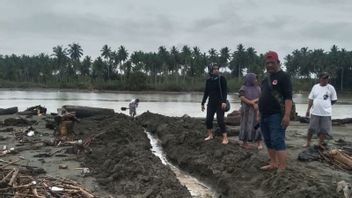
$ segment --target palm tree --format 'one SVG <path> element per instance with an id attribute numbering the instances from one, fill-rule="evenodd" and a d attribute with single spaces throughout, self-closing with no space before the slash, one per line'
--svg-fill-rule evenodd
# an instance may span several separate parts
<path id="1" fill-rule="evenodd" d="M 178 72 L 180 68 L 181 62 L 180 52 L 178 50 L 174 45 L 170 50 L 170 58 L 169 71 L 171 71 L 173 75 L 174 74 L 176 73 L 178 77 Z"/>
<path id="2" fill-rule="evenodd" d="M 66 75 L 67 71 L 67 67 L 68 59 L 66 49 L 65 49 L 61 46 L 59 45 L 53 48 L 53 55 L 55 58 L 54 62 L 56 67 L 55 67 L 58 72 L 59 76 L 59 80 L 60 82 L 62 81 L 64 76 Z"/>
<path id="3" fill-rule="evenodd" d="M 136 51 L 132 53 L 130 59 L 132 64 L 132 68 L 133 72 L 139 72 L 143 70 L 145 65 L 143 58 L 144 60 L 144 53 L 141 51 Z"/>
<path id="4" fill-rule="evenodd" d="M 104 72 L 105 66 L 106 66 L 101 57 L 100 56 L 93 62 L 92 69 L 92 75 L 93 79 L 104 79 L 104 74 L 105 76 Z"/>
<path id="5" fill-rule="evenodd" d="M 191 77 L 200 76 L 204 73 L 204 69 L 206 65 L 206 61 L 205 63 L 201 52 L 199 48 L 197 47 L 193 47 L 192 56 L 192 62 L 190 72 Z M 192 83 L 194 80 L 194 78 L 192 78 Z"/>
<path id="6" fill-rule="evenodd" d="M 167 78 L 168 72 L 169 65 L 168 67 L 168 65 L 170 61 L 170 57 L 169 53 L 165 47 L 164 46 L 160 46 L 158 49 L 158 53 L 157 53 L 159 61 L 160 59 L 161 64 L 161 68 L 160 68 L 162 72 L 162 75 Z"/>
<path id="7" fill-rule="evenodd" d="M 190 48 L 188 47 L 190 46 L 184 45 L 181 51 L 181 64 L 183 65 L 182 68 L 182 74 L 185 81 L 185 78 L 188 73 L 189 73 L 191 61 L 192 61 L 191 52 Z"/>
<path id="8" fill-rule="evenodd" d="M 240 82 L 241 78 L 240 78 L 242 74 L 242 69 L 246 67 L 248 60 L 247 62 L 247 57 L 245 49 L 243 45 L 241 44 L 240 43 L 237 47 L 236 51 L 233 52 L 232 59 L 230 62 L 230 68 L 232 71 L 231 73 L 236 76 L 238 76 L 238 79 Z"/>
<path id="9" fill-rule="evenodd" d="M 73 43 L 68 45 L 69 47 L 67 51 L 68 51 L 68 55 L 69 54 L 71 59 L 76 61 L 80 59 L 80 58 L 83 54 L 83 50 L 81 46 L 77 43 Z"/>
<path id="10" fill-rule="evenodd" d="M 217 49 L 212 48 L 208 51 L 209 55 L 209 60 L 212 64 L 216 63 L 214 64 L 218 64 L 219 60 L 218 54 L 216 50 Z"/>
<path id="11" fill-rule="evenodd" d="M 118 65 L 119 69 L 123 71 L 123 72 L 125 75 L 128 69 L 127 65 L 124 65 L 124 63 L 127 59 L 128 57 L 128 53 L 124 46 L 121 45 L 118 50 L 116 56 L 116 61 L 118 61 Z"/>
<path id="12" fill-rule="evenodd" d="M 228 63 L 230 56 L 230 51 L 228 47 L 223 47 L 225 48 L 220 49 L 220 52 L 219 63 L 221 67 L 225 67 L 229 64 Z"/>
<path id="13" fill-rule="evenodd" d="M 85 56 L 85 57 L 82 62 L 81 67 L 80 66 L 79 70 L 82 76 L 89 76 L 91 68 L 92 63 L 91 58 L 90 56 Z"/>
<path id="14" fill-rule="evenodd" d="M 110 80 L 111 79 L 112 63 L 112 53 L 111 48 L 107 45 L 105 44 L 101 50 L 100 49 L 101 53 L 101 56 L 105 59 L 104 66 L 104 67 L 106 71 L 107 80 Z"/>
<path id="15" fill-rule="evenodd" d="M 69 44 L 68 53 L 71 59 L 71 61 L 72 65 L 69 68 L 69 74 L 75 76 L 77 69 L 78 71 L 81 66 L 80 65 L 80 58 L 83 54 L 83 50 L 81 46 L 77 43 L 71 43 L 73 44 Z"/>

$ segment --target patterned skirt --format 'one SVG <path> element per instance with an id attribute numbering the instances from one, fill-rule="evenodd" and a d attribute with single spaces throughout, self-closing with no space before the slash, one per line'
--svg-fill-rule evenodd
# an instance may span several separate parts
<path id="1" fill-rule="evenodd" d="M 252 142 L 260 140 L 262 140 L 262 137 L 260 127 L 256 127 L 258 123 L 256 120 L 256 112 L 254 108 L 252 106 L 242 103 L 241 110 L 240 109 L 241 114 L 240 131 L 239 136 L 239 140 L 243 141 Z"/>

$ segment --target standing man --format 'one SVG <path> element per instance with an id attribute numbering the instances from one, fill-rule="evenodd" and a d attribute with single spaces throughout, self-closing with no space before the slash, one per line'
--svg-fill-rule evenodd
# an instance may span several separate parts
<path id="1" fill-rule="evenodd" d="M 137 108 L 139 103 L 139 99 L 137 98 L 138 99 L 133 99 L 129 104 L 129 113 L 132 118 L 134 118 L 136 115 L 136 108 Z"/>
<path id="2" fill-rule="evenodd" d="M 224 119 L 224 115 L 226 107 L 227 91 L 227 83 L 225 77 L 220 76 L 219 69 L 219 65 L 213 65 L 210 70 L 211 70 L 210 78 L 207 79 L 203 97 L 201 105 L 201 110 L 204 111 L 205 109 L 204 105 L 208 97 L 209 97 L 207 108 L 206 120 L 207 132 L 207 136 L 204 141 L 207 141 L 213 139 L 213 131 L 212 133 L 214 116 L 215 112 L 217 116 L 217 122 L 220 128 L 223 138 L 222 144 L 228 144 L 228 139 L 225 127 Z"/>
<path id="3" fill-rule="evenodd" d="M 308 118 L 310 114 L 311 116 L 308 131 L 307 137 L 307 141 L 304 147 L 309 147 L 311 142 L 312 136 L 313 134 L 317 134 L 319 138 L 318 146 L 323 145 L 326 135 L 331 135 L 332 127 L 331 114 L 332 116 L 332 105 L 336 103 L 337 99 L 337 95 L 335 89 L 329 82 L 329 75 L 325 72 L 319 75 L 319 84 L 314 85 L 308 97 L 309 100 L 306 115 Z M 310 112 L 311 108 L 313 110 Z"/>
<path id="4" fill-rule="evenodd" d="M 287 154 L 285 140 L 285 131 L 289 124 L 292 105 L 292 84 L 288 74 L 281 70 L 279 58 L 277 53 L 273 51 L 270 51 L 265 54 L 265 65 L 267 72 L 266 78 L 262 82 L 261 87 L 262 93 L 259 99 L 259 109 L 261 117 L 261 129 L 271 162 L 267 165 L 260 168 L 263 170 L 269 170 L 278 169 L 278 171 L 284 170 L 286 167 Z"/>

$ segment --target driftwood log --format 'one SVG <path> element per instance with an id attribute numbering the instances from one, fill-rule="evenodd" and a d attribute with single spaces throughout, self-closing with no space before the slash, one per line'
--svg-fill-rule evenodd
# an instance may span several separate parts
<path id="1" fill-rule="evenodd" d="M 114 114 L 114 110 L 113 109 L 103 108 L 97 108 L 84 106 L 80 106 L 64 105 L 62 108 L 69 112 L 75 112 L 75 116 L 78 118 L 82 118 L 87 117 L 98 115 L 112 115 Z"/>
<path id="2" fill-rule="evenodd" d="M 18 112 L 18 108 L 16 107 L 12 107 L 8 108 L 0 108 L 0 115 L 6 115 L 13 114 Z"/>
<path id="3" fill-rule="evenodd" d="M 352 118 L 346 118 L 342 119 L 332 119 L 332 124 L 335 125 L 339 125 L 348 124 L 352 123 Z M 311 120 L 307 117 L 298 116 L 298 121 L 300 121 L 302 123 L 309 123 L 309 120 Z"/>
<path id="4" fill-rule="evenodd" d="M 345 165 L 346 166 L 351 170 L 352 168 L 352 157 L 337 149 L 332 149 L 334 150 L 330 150 L 328 153 L 329 156 L 340 163 Z"/>
<path id="5" fill-rule="evenodd" d="M 41 106 L 42 105 L 36 105 L 38 106 L 34 106 L 30 107 L 23 111 L 18 113 L 18 114 L 23 115 L 35 115 L 46 114 L 47 110 L 46 108 Z"/>
<path id="6" fill-rule="evenodd" d="M 17 167 L 12 169 L 0 169 L 0 197 L 34 197 L 38 198 L 55 197 L 64 197 L 87 198 L 95 198 L 96 196 L 88 190 L 83 188 L 79 183 L 67 179 L 55 178 L 48 176 L 38 176 L 32 175 L 23 169 Z"/>
<path id="7" fill-rule="evenodd" d="M 225 119 L 225 124 L 232 126 L 238 126 L 240 125 L 241 117 L 240 112 L 238 111 L 234 111 L 230 113 L 229 113 Z"/>

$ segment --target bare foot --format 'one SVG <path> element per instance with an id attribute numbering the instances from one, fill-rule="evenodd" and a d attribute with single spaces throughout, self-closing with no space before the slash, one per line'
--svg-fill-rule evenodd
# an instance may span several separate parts
<path id="1" fill-rule="evenodd" d="M 226 138 L 224 138 L 222 142 L 222 144 L 226 144 L 225 145 L 229 143 L 229 140 Z"/>
<path id="2" fill-rule="evenodd" d="M 241 146 L 246 149 L 249 149 L 250 147 L 248 143 L 246 142 L 244 142 L 244 144 L 243 142 Z"/>
<path id="3" fill-rule="evenodd" d="M 304 143 L 306 144 L 302 145 L 304 148 L 307 148 L 311 145 L 308 143 Z"/>
<path id="4" fill-rule="evenodd" d="M 284 168 L 277 168 L 276 173 L 281 176 L 285 174 L 285 170 L 287 169 Z"/>
<path id="5" fill-rule="evenodd" d="M 213 136 L 209 136 L 204 139 L 206 141 L 214 139 L 213 138 Z"/>
<path id="6" fill-rule="evenodd" d="M 259 149 L 257 150 L 262 150 L 263 148 L 262 144 L 259 144 L 257 148 Z"/>
<path id="7" fill-rule="evenodd" d="M 260 167 L 261 170 L 268 171 L 272 170 L 277 169 L 277 167 L 271 164 L 270 164 L 268 165 L 267 165 Z"/>

